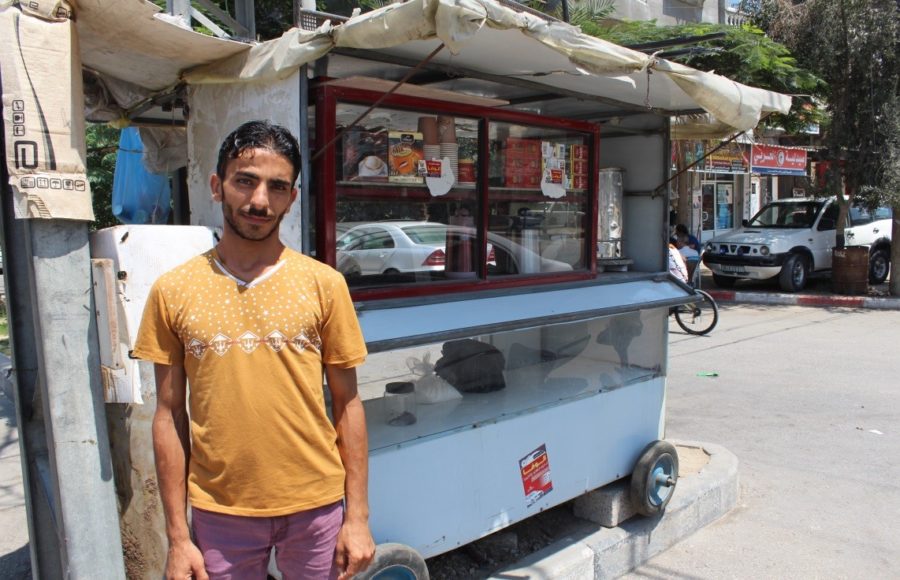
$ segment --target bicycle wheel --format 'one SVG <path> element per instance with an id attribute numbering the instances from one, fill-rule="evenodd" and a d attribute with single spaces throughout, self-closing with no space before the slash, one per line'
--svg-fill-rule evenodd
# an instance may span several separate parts
<path id="1" fill-rule="evenodd" d="M 712 297 L 704 291 L 695 289 L 695 293 L 701 296 L 701 302 L 677 307 L 675 311 L 675 318 L 677 323 L 685 332 L 696 335 L 704 335 L 711 331 L 716 325 L 718 321 L 718 308 L 716 303 Z"/>

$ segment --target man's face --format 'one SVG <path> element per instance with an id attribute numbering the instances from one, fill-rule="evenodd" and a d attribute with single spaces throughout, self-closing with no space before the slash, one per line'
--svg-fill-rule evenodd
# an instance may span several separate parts
<path id="1" fill-rule="evenodd" d="M 245 150 L 238 158 L 230 160 L 226 165 L 224 179 L 214 174 L 211 178 L 213 199 L 222 203 L 223 215 L 227 228 L 239 237 L 249 241 L 264 241 L 277 232 L 281 221 L 296 197 L 297 192 L 293 185 L 293 167 L 288 159 L 267 149 Z"/>

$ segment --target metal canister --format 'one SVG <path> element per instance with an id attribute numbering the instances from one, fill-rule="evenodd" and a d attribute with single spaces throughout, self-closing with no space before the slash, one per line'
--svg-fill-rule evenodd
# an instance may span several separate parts
<path id="1" fill-rule="evenodd" d="M 611 167 L 599 169 L 598 237 L 597 252 L 597 258 L 622 258 L 622 238 L 624 191 L 624 169 Z"/>

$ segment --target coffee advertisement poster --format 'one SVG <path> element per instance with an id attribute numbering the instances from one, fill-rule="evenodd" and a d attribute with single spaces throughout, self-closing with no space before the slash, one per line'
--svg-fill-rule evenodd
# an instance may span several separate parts
<path id="1" fill-rule="evenodd" d="M 388 180 L 395 183 L 420 184 L 424 182 L 419 170 L 419 161 L 424 159 L 424 153 L 422 133 L 412 132 L 390 131 L 389 135 L 388 146 L 389 176 Z"/>

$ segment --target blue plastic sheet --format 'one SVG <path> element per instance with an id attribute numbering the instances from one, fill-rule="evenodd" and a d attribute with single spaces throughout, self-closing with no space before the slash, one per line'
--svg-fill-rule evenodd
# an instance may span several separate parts
<path id="1" fill-rule="evenodd" d="M 118 220 L 126 224 L 163 224 L 167 222 L 171 204 L 171 193 L 168 176 L 153 174 L 146 170 L 141 160 L 143 151 L 143 146 L 137 128 L 129 127 L 121 131 L 120 140 L 115 169 L 112 197 L 112 211 Z"/>

